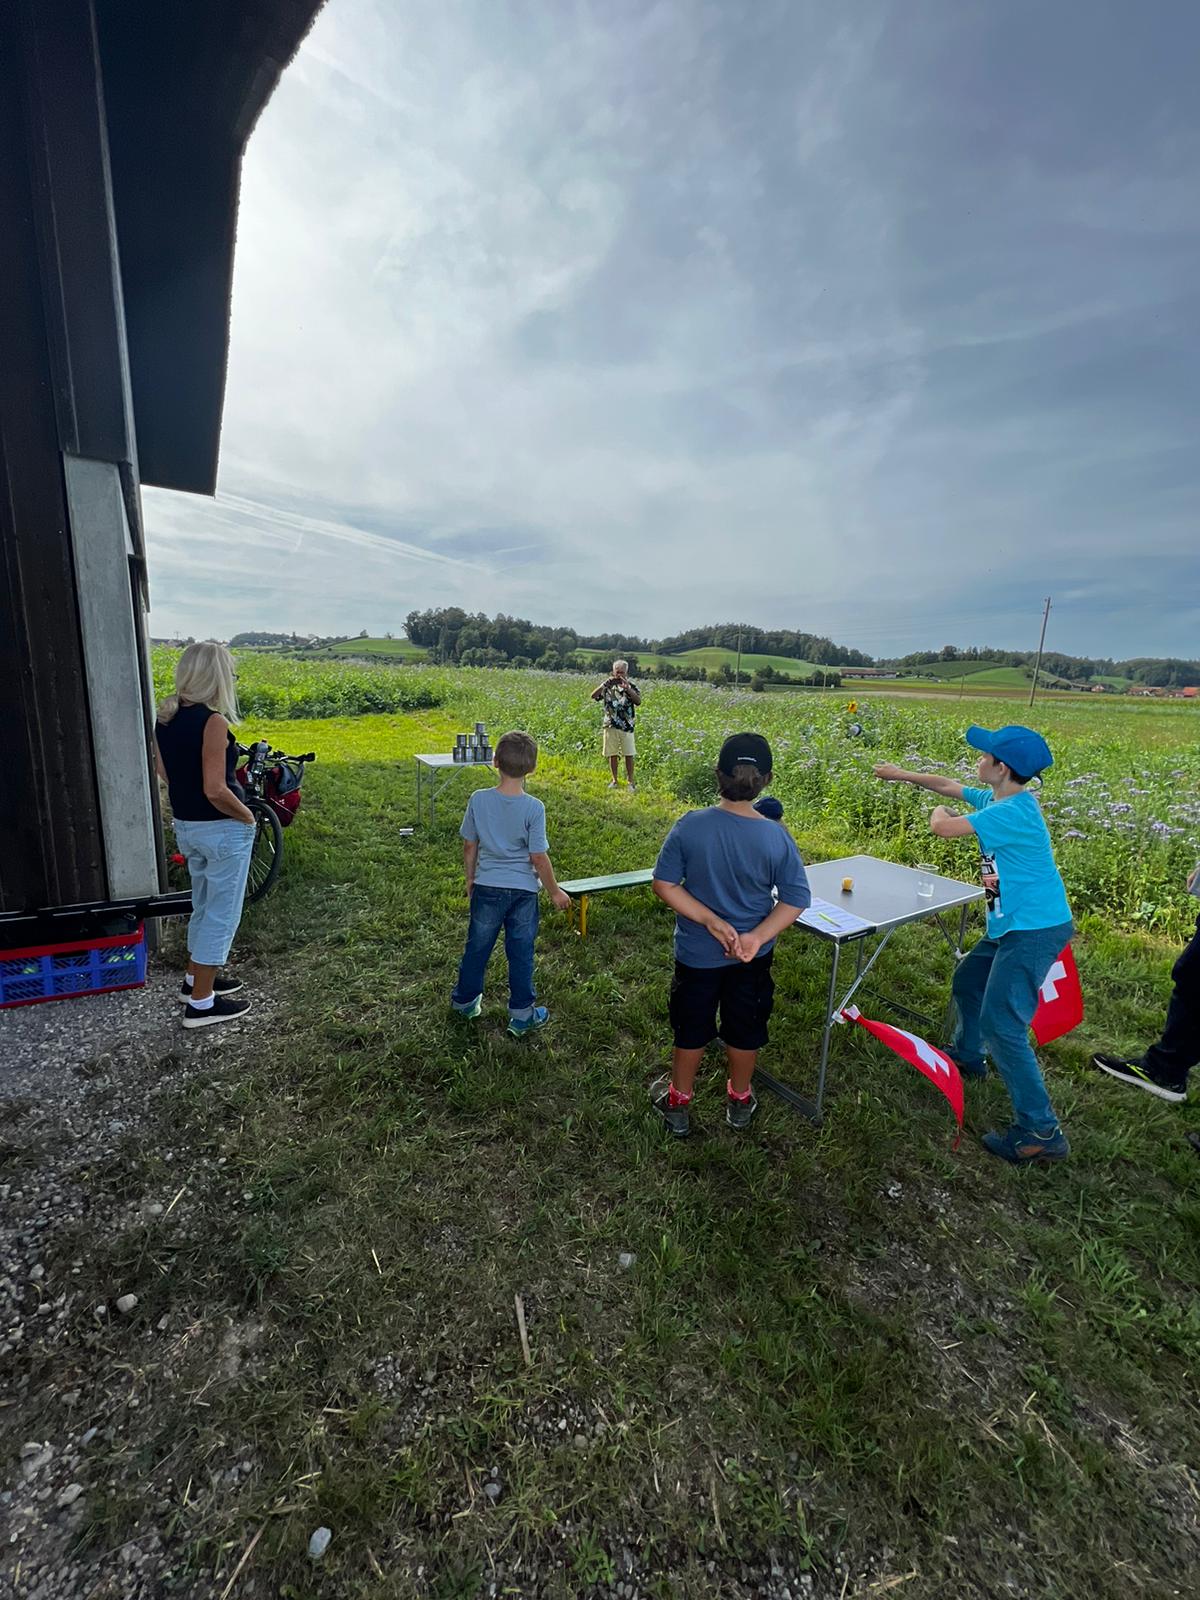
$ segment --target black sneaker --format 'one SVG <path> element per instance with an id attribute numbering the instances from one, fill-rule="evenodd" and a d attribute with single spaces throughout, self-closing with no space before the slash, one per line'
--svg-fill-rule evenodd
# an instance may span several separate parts
<path id="1" fill-rule="evenodd" d="M 1142 1063 L 1135 1059 L 1125 1059 L 1101 1053 L 1093 1056 L 1093 1064 L 1106 1074 L 1140 1089 L 1168 1102 L 1181 1103 L 1187 1100 L 1187 1079 L 1174 1083 L 1164 1081 L 1151 1075 Z"/>
<path id="2" fill-rule="evenodd" d="M 743 1101 L 727 1095 L 726 1110 L 726 1121 L 733 1130 L 744 1131 L 749 1128 L 758 1109 L 757 1099 L 751 1090 L 749 1098 Z"/>
<path id="3" fill-rule="evenodd" d="M 212 1007 L 202 1010 L 188 1003 L 184 1011 L 183 1026 L 188 1029 L 199 1028 L 237 1020 L 246 1014 L 251 1008 L 251 1002 L 247 1000 L 232 1000 L 218 994 L 214 998 Z"/>
<path id="4" fill-rule="evenodd" d="M 215 996 L 227 996 L 241 991 L 244 987 L 244 983 L 240 978 L 219 975 L 214 979 L 213 992 Z M 178 998 L 181 1004 L 187 1005 L 191 999 L 194 990 L 183 980 L 178 994 Z"/>
<path id="5" fill-rule="evenodd" d="M 953 1058 L 962 1078 L 983 1079 L 987 1077 L 988 1069 L 986 1061 L 981 1060 L 977 1062 L 966 1062 Z"/>
<path id="6" fill-rule="evenodd" d="M 660 1116 L 667 1130 L 673 1137 L 682 1139 L 690 1134 L 690 1106 L 670 1107 L 670 1076 L 664 1075 L 654 1081 L 649 1088 L 650 1101 L 654 1109 Z"/>

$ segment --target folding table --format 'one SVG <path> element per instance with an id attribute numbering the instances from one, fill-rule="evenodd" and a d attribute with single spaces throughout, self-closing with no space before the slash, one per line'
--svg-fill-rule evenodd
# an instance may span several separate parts
<path id="1" fill-rule="evenodd" d="M 460 762 L 448 753 L 415 754 L 416 804 L 417 823 L 421 823 L 423 795 L 428 794 L 430 826 L 434 823 L 436 815 L 436 799 L 455 774 L 471 772 L 492 773 L 491 764 L 482 762 Z"/>
<path id="2" fill-rule="evenodd" d="M 831 945 L 831 960 L 816 1099 L 810 1100 L 759 1067 L 754 1081 L 820 1127 L 832 1028 L 862 985 L 897 928 L 920 921 L 933 921 L 957 959 L 961 959 L 969 907 L 984 898 L 983 887 L 865 855 L 857 855 L 805 866 L 815 902 L 798 920 L 799 926 Z M 838 995 L 839 968 L 843 946 L 855 946 L 855 978 L 843 995 Z M 936 1022 L 887 997 L 879 996 L 890 1008 L 917 1021 L 936 1027 Z M 957 937 L 953 937 L 943 921 L 944 913 L 959 911 Z M 922 897 L 917 890 L 922 879 L 932 884 L 932 893 Z M 854 888 L 844 893 L 841 881 L 851 878 Z M 870 941 L 877 941 L 867 957 Z"/>

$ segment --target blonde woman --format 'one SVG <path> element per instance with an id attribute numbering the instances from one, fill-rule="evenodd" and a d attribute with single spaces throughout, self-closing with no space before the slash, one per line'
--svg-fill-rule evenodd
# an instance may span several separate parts
<path id="1" fill-rule="evenodd" d="M 220 974 L 240 920 L 256 827 L 236 778 L 237 751 L 230 724 L 238 719 L 234 664 L 226 647 L 212 641 L 190 644 L 180 656 L 175 673 L 175 694 L 162 700 L 155 729 L 159 773 L 168 786 L 177 844 L 187 859 L 192 888 L 193 910 L 188 926 L 189 965 L 180 993 L 184 1028 L 198 1028 L 234 1020 L 250 1009 L 248 1000 L 230 998 L 244 987 L 238 979 Z"/>

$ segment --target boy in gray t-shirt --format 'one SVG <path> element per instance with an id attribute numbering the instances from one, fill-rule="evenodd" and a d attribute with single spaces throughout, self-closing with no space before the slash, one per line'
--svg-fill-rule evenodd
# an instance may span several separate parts
<path id="1" fill-rule="evenodd" d="M 537 742 L 527 733 L 509 732 L 499 739 L 493 762 L 500 775 L 495 789 L 475 791 L 470 797 L 460 830 L 470 914 L 467 942 L 451 1001 L 453 1010 L 469 1019 L 480 1016 L 486 967 L 500 932 L 504 931 L 509 970 L 509 1033 L 517 1038 L 546 1025 L 548 1008 L 537 1005 L 533 981 L 534 950 L 539 917 L 539 883 L 546 888 L 556 908 L 568 910 L 571 898 L 558 886 L 549 855 L 543 802 L 525 793 L 524 780 L 536 768 Z"/>
<path id="2" fill-rule="evenodd" d="M 771 967 L 775 939 L 812 901 L 804 865 L 789 831 L 754 805 L 772 777 L 772 754 L 767 739 L 756 733 L 731 735 L 722 745 L 715 772 L 720 799 L 717 805 L 684 814 L 667 835 L 654 869 L 653 892 L 676 912 L 675 969 L 668 1006 L 675 1040 L 671 1071 L 651 1084 L 651 1101 L 671 1135 L 684 1138 L 690 1130 L 690 1107 L 697 1068 L 708 1044 L 720 1033 L 729 1066 L 726 1117 L 731 1128 L 748 1129 L 758 1107 L 751 1085 L 759 1049 L 766 1044 L 774 990 Z"/>

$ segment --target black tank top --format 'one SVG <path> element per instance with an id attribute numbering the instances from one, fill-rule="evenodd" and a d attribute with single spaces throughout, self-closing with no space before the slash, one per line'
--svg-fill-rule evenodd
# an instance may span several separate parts
<path id="1" fill-rule="evenodd" d="M 170 722 L 156 722 L 155 734 L 158 747 L 167 776 L 171 808 L 175 818 L 186 821 L 234 821 L 209 802 L 204 789 L 202 745 L 206 723 L 215 713 L 206 705 L 181 705 Z M 225 770 L 227 785 L 238 799 L 244 800 L 244 790 L 236 780 L 237 751 L 233 735 L 229 732 L 227 739 Z"/>

